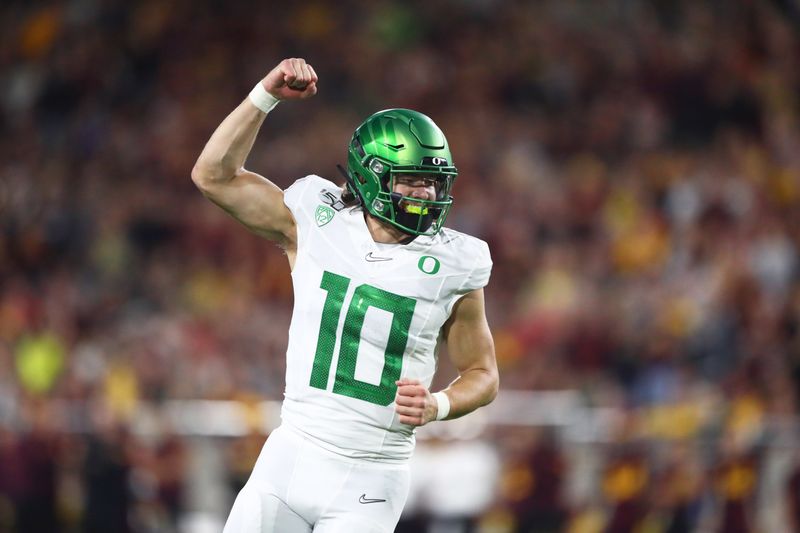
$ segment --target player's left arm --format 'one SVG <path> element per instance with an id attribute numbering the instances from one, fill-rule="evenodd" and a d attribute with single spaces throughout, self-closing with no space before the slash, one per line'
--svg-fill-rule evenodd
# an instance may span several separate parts
<path id="1" fill-rule="evenodd" d="M 445 419 L 457 418 L 491 402 L 497 395 L 499 380 L 493 339 L 486 319 L 483 288 L 468 293 L 456 303 L 450 318 L 445 325 L 444 333 L 450 357 L 460 375 L 443 391 L 450 403 L 450 410 Z M 397 382 L 396 412 L 400 415 L 399 422 L 411 425 L 420 426 L 436 419 L 439 407 L 438 402 L 431 392 L 417 380 L 403 378 Z"/>

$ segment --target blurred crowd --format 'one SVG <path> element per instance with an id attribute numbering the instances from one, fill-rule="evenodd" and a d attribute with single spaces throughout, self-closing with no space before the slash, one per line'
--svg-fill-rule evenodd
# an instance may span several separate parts
<path id="1" fill-rule="evenodd" d="M 279 105 L 266 122 L 246 166 L 284 187 L 310 172 L 340 182 L 335 164 L 345 162 L 348 137 L 364 117 L 383 107 L 410 107 L 430 115 L 446 132 L 459 173 L 448 225 L 489 241 L 495 265 L 486 300 L 505 390 L 578 390 L 587 406 L 614 410 L 608 440 L 579 448 L 556 428 L 493 428 L 487 436 L 502 461 L 493 503 L 436 531 L 732 532 L 800 530 L 800 148 L 800 5 L 790 0 L 628 0 L 311 1 L 302 3 L 74 0 L 49 2 L 3 1 L 0 16 L 0 531 L 175 531 L 186 506 L 188 447 L 162 414 L 164 402 L 175 399 L 281 399 L 285 348 L 292 298 L 287 260 L 276 246 L 251 235 L 195 190 L 188 174 L 212 130 L 266 72 L 285 57 L 305 57 L 320 76 L 318 96 L 306 102 Z M 243 482 L 264 437 L 256 434 L 225 445 L 231 491 Z M 434 519 L 423 512 L 404 519 L 401 529 L 420 532 Z M 566 478 L 590 480 L 584 489 L 565 487 Z"/>

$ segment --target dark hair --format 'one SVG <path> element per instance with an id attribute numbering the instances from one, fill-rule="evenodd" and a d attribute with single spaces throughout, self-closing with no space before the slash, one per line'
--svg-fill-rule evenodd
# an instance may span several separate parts
<path id="1" fill-rule="evenodd" d="M 340 185 L 342 190 L 341 200 L 346 207 L 356 207 L 361 204 L 360 199 L 347 184 L 350 179 L 350 177 L 347 170 L 337 163 L 336 167 L 345 179 L 344 183 Z"/>
<path id="2" fill-rule="evenodd" d="M 344 183 L 341 187 L 342 187 L 341 201 L 344 203 L 346 207 L 356 207 L 360 205 L 360 198 L 353 193 Z"/>

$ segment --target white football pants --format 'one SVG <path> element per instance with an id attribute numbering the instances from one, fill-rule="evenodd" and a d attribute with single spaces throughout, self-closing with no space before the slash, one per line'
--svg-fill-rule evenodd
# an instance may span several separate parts
<path id="1" fill-rule="evenodd" d="M 383 533 L 394 531 L 407 497 L 409 486 L 408 464 L 398 465 L 349 459 L 319 447 L 291 428 L 281 426 L 270 434 L 260 454 L 250 478 L 237 496 L 222 533 Z"/>

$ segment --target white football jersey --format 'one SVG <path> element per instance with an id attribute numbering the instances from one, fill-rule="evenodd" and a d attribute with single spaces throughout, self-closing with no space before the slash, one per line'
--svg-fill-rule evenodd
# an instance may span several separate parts
<path id="1" fill-rule="evenodd" d="M 446 228 L 432 236 L 419 236 L 408 244 L 384 244 L 373 241 L 361 209 L 343 206 L 339 186 L 314 174 L 298 180 L 284 192 L 284 200 L 297 224 L 297 257 L 292 273 L 294 289 L 294 308 L 289 332 L 285 397 L 282 409 L 282 420 L 324 448 L 349 457 L 399 463 L 408 460 L 414 447 L 414 427 L 400 423 L 395 411 L 396 380 L 404 377 L 417 379 L 429 387 L 435 371 L 440 333 L 458 298 L 487 284 L 492 264 L 486 242 Z"/>

